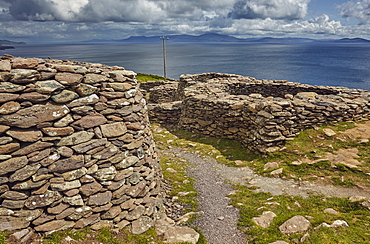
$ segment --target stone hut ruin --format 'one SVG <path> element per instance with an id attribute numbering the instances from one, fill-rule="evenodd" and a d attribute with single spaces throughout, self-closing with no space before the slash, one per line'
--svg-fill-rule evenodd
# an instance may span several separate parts
<path id="1" fill-rule="evenodd" d="M 161 184 L 162 176 L 149 124 L 146 101 L 142 94 L 137 88 L 136 74 L 119 67 L 108 67 L 104 65 L 49 59 L 25 58 L 17 58 L 7 55 L 0 58 L 0 230 L 13 230 L 31 228 L 36 231 L 49 233 L 53 231 L 69 228 L 81 228 L 89 225 L 93 229 L 108 227 L 120 228 L 130 225 L 133 233 L 137 234 L 146 231 L 163 212 L 162 205 L 163 198 Z"/>
<path id="2" fill-rule="evenodd" d="M 293 139 L 300 131 L 319 125 L 344 121 L 356 121 L 369 119 L 370 111 L 370 92 L 363 90 L 340 87 L 314 86 L 284 81 L 258 80 L 254 78 L 228 74 L 207 73 L 195 75 L 182 75 L 176 86 L 173 81 L 166 84 L 162 82 L 152 82 L 151 88 L 147 89 L 149 99 L 150 117 L 151 121 L 176 125 L 186 130 L 196 133 L 212 136 L 226 138 L 240 141 L 246 148 L 263 153 L 276 151 L 288 141 Z"/>

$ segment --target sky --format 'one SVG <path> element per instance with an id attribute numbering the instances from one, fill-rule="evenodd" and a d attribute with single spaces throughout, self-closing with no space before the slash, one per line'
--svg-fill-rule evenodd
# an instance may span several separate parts
<path id="1" fill-rule="evenodd" d="M 182 34 L 199 35 L 210 32 L 229 35 L 242 38 L 261 37 L 303 37 L 319 39 L 336 38 L 352 38 L 357 37 L 370 39 L 370 0 L 206 0 L 0 0 L 0 38 L 14 41 L 37 42 L 72 42 L 95 39 L 123 39 L 132 36 L 149 36 Z"/>

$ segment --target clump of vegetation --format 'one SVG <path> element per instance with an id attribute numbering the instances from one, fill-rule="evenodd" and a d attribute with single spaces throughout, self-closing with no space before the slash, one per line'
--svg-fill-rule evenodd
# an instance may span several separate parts
<path id="1" fill-rule="evenodd" d="M 136 78 L 139 84 L 140 83 L 150 81 L 152 81 L 165 80 L 165 78 L 161 76 L 149 74 L 139 73 L 138 72 Z"/>
<path id="2" fill-rule="evenodd" d="M 299 215 L 305 216 L 311 223 L 311 227 L 306 233 L 310 234 L 304 243 L 311 243 L 315 244 L 326 243 L 370 243 L 370 218 L 368 214 L 369 210 L 364 207 L 358 202 L 350 202 L 348 199 L 342 198 L 313 195 L 307 198 L 295 196 L 274 196 L 269 193 L 259 192 L 254 192 L 255 188 L 250 188 L 245 186 L 235 185 L 236 193 L 231 195 L 232 205 L 240 209 L 240 217 L 239 226 L 247 235 L 247 237 L 251 243 L 269 243 L 278 240 L 283 240 L 290 243 L 293 239 L 300 240 L 305 233 L 294 234 L 288 236 L 279 231 L 279 226 L 292 217 Z M 263 228 L 257 225 L 252 219 L 261 215 L 265 211 L 272 211 L 277 215 L 268 228 Z M 347 222 L 349 227 L 330 228 L 326 227 L 314 228 L 325 222 L 330 225 L 337 220 L 342 220 Z M 334 209 L 338 214 L 323 212 L 329 208 Z"/>

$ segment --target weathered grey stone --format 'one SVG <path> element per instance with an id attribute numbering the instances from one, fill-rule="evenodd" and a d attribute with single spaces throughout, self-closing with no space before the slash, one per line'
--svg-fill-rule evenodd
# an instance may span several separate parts
<path id="1" fill-rule="evenodd" d="M 79 120 L 74 122 L 73 125 L 83 128 L 87 128 L 86 129 L 102 125 L 106 123 L 107 123 L 107 119 L 102 115 L 98 114 L 92 114 L 83 117 Z"/>
<path id="2" fill-rule="evenodd" d="M 139 158 L 135 156 L 130 156 L 126 158 L 119 163 L 114 166 L 118 169 L 124 169 L 129 167 L 135 164 L 139 161 Z"/>
<path id="3" fill-rule="evenodd" d="M 60 118 L 69 113 L 69 109 L 65 106 L 53 105 L 34 105 L 34 106 L 27 108 L 22 109 L 15 113 L 9 115 L 5 115 L 0 118 L 0 123 L 21 128 L 28 128 L 34 126 L 43 122 L 52 121 Z"/>
<path id="4" fill-rule="evenodd" d="M 59 214 L 54 217 L 58 220 L 63 219 L 64 219 L 70 215 L 75 211 L 75 208 L 71 208 L 73 207 L 69 208 L 68 208 L 63 211 Z"/>
<path id="5" fill-rule="evenodd" d="M 71 86 L 79 84 L 83 79 L 83 76 L 79 74 L 67 73 L 57 73 L 55 76 L 55 80 L 56 80 L 62 84 L 65 85 Z"/>
<path id="6" fill-rule="evenodd" d="M 270 211 L 265 211 L 260 216 L 252 218 L 253 221 L 258 225 L 263 228 L 268 228 L 271 224 L 273 220 L 276 216 L 276 214 Z"/>
<path id="7" fill-rule="evenodd" d="M 75 228 L 83 228 L 89 225 L 91 225 L 95 223 L 100 221 L 100 214 L 94 214 L 90 216 L 85 218 L 79 219 L 76 223 L 74 227 Z"/>
<path id="8" fill-rule="evenodd" d="M 14 84 L 10 82 L 6 82 L 6 80 L 7 80 L 11 77 L 10 73 L 8 74 L 0 73 L 0 81 L 3 81 L 1 82 L 0 83 L 0 92 L 4 92 L 9 93 L 22 91 L 26 89 L 26 86 L 15 84 Z M 4 76 L 8 77 L 5 80 Z"/>
<path id="9" fill-rule="evenodd" d="M 66 191 L 72 189 L 78 188 L 82 185 L 81 184 L 79 180 L 75 180 L 73 181 L 69 181 L 62 183 L 58 183 L 60 184 L 55 183 L 50 185 L 52 190 L 55 191 Z"/>
<path id="10" fill-rule="evenodd" d="M 39 72 L 35 70 L 25 69 L 14 69 L 10 71 L 13 76 L 12 77 L 10 80 L 11 82 L 18 83 L 28 83 L 33 82 L 38 80 L 40 76 Z"/>
<path id="11" fill-rule="evenodd" d="M 51 214 L 59 214 L 69 207 L 69 205 L 64 203 L 59 203 L 61 204 L 56 205 L 58 206 L 52 207 L 47 208 L 47 212 Z"/>
<path id="12" fill-rule="evenodd" d="M 93 158 L 101 160 L 107 159 L 113 156 L 114 155 L 119 152 L 119 149 L 114 145 L 110 145 L 109 147 L 105 148 L 102 150 L 94 154 L 93 153 Z"/>
<path id="13" fill-rule="evenodd" d="M 132 85 L 128 83 L 116 83 L 112 82 L 114 83 L 109 83 L 108 82 L 107 87 L 113 88 L 116 91 L 126 91 L 131 89 L 132 87 Z"/>
<path id="14" fill-rule="evenodd" d="M 113 221 L 109 220 L 100 220 L 100 221 L 94 224 L 90 227 L 93 230 L 98 230 L 104 228 L 112 228 L 114 226 Z"/>
<path id="15" fill-rule="evenodd" d="M 49 222 L 48 222 L 41 225 L 37 226 L 34 227 L 36 231 L 43 232 L 53 231 L 57 231 L 66 229 L 71 228 L 74 226 L 75 222 L 73 221 L 58 220 L 54 220 Z"/>
<path id="16" fill-rule="evenodd" d="M 196 244 L 198 241 L 200 236 L 198 232 L 197 233 L 194 229 L 184 226 L 169 226 L 165 232 L 164 235 L 164 239 L 166 243 L 189 243 Z"/>
<path id="17" fill-rule="evenodd" d="M 72 135 L 62 138 L 57 144 L 57 146 L 71 146 L 86 142 L 93 138 L 94 134 L 93 132 L 81 131 L 79 132 L 73 133 Z"/>
<path id="18" fill-rule="evenodd" d="M 99 206 L 104 205 L 110 202 L 112 198 L 112 192 L 108 191 L 107 191 L 103 193 L 100 193 L 90 196 L 88 200 L 88 205 L 95 205 Z"/>
<path id="19" fill-rule="evenodd" d="M 81 178 L 82 176 L 86 175 L 87 171 L 87 169 L 83 167 L 82 168 L 67 172 L 63 173 L 62 176 L 66 181 L 70 181 Z"/>
<path id="20" fill-rule="evenodd" d="M 80 187 L 80 191 L 83 195 L 88 196 L 92 195 L 100 191 L 103 187 L 102 185 L 95 181 L 94 182 L 86 184 L 84 184 Z"/>
<path id="21" fill-rule="evenodd" d="M 67 103 L 74 100 L 78 98 L 79 96 L 78 94 L 72 91 L 67 90 L 63 90 L 61 93 L 54 95 L 51 98 L 57 103 Z"/>
<path id="22" fill-rule="evenodd" d="M 82 195 L 74 195 L 76 196 L 69 197 L 65 197 L 63 198 L 63 202 L 64 202 L 73 206 L 83 206 L 84 204 L 83 200 L 81 196 Z"/>
<path id="23" fill-rule="evenodd" d="M 35 87 L 37 92 L 43 94 L 50 94 L 54 92 L 58 91 L 64 88 L 64 86 L 58 82 L 54 80 L 45 80 L 43 81 L 38 81 L 35 83 Z"/>
<path id="24" fill-rule="evenodd" d="M 120 206 L 113 206 L 113 207 L 108 210 L 108 211 L 101 215 L 101 219 L 114 219 L 117 215 L 121 213 L 122 210 L 121 210 Z"/>
<path id="25" fill-rule="evenodd" d="M 48 181 L 44 180 L 43 180 L 35 182 L 32 180 L 28 180 L 28 181 L 15 184 L 16 185 L 12 186 L 12 189 L 17 190 L 27 190 L 41 187 L 43 185 Z"/>
<path id="26" fill-rule="evenodd" d="M 7 93 L 0 93 L 0 103 L 4 103 L 10 101 L 15 101 L 19 96 L 19 94 Z"/>
<path id="27" fill-rule="evenodd" d="M 71 220 L 75 220 L 75 221 L 80 219 L 86 215 L 92 212 L 92 208 L 88 206 L 82 206 L 84 207 L 76 208 L 73 213 L 68 216 L 67 219 Z"/>
<path id="28" fill-rule="evenodd" d="M 0 106 L 0 114 L 5 114 L 3 115 L 11 114 L 17 112 L 20 108 L 20 104 L 18 102 L 10 101 L 11 102 L 7 102 Z"/>
<path id="29" fill-rule="evenodd" d="M 13 141 L 13 138 L 11 137 L 0 137 L 0 145 L 3 145 L 9 143 Z"/>
<path id="30" fill-rule="evenodd" d="M 99 102 L 99 98 L 96 94 L 92 94 L 92 95 L 85 97 L 74 100 L 68 104 L 68 107 L 76 107 L 81 106 L 92 105 L 98 102 Z"/>
<path id="31" fill-rule="evenodd" d="M 93 84 L 107 81 L 110 79 L 104 75 L 94 74 L 86 74 L 85 76 L 84 83 L 91 84 Z"/>
<path id="32" fill-rule="evenodd" d="M 41 128 L 42 132 L 49 136 L 62 136 L 71 135 L 74 131 L 73 127 L 65 127 L 61 128 L 49 127 L 44 127 L 46 128 Z"/>
<path id="33" fill-rule="evenodd" d="M 35 162 L 40 161 L 45 158 L 49 156 L 51 152 L 51 148 L 48 148 L 44 149 L 44 150 L 33 153 L 32 156 L 29 156 L 29 161 L 31 162 Z"/>
<path id="34" fill-rule="evenodd" d="M 18 143 L 8 143 L 10 144 L 0 145 L 0 154 L 9 154 L 19 149 L 20 148 L 20 144 Z M 1 163 L 0 165 L 0 173 L 1 171 Z"/>
<path id="35" fill-rule="evenodd" d="M 117 122 L 115 123 L 102 125 L 100 126 L 102 133 L 104 137 L 117 137 L 122 135 L 126 133 L 127 131 L 127 129 L 125 123 L 121 122 Z"/>
<path id="36" fill-rule="evenodd" d="M 30 222 L 23 218 L 21 218 L 10 216 L 0 216 L 0 231 L 9 231 L 27 228 L 29 226 Z"/>
<path id="37" fill-rule="evenodd" d="M 136 206 L 134 210 L 130 211 L 126 217 L 127 220 L 133 220 L 137 219 L 143 215 L 145 211 L 145 207 L 141 205 L 137 206 Z"/>
<path id="38" fill-rule="evenodd" d="M 74 121 L 73 117 L 69 114 L 66 115 L 66 116 L 54 123 L 54 127 L 58 127 L 57 128 L 61 127 L 65 127 L 67 126 Z"/>
<path id="39" fill-rule="evenodd" d="M 111 166 L 111 167 L 99 169 L 94 175 L 94 177 L 100 181 L 104 181 L 113 180 L 117 172 L 115 168 L 116 167 Z"/>
<path id="40" fill-rule="evenodd" d="M 6 192 L 0 196 L 0 198 L 2 198 L 12 200 L 23 200 L 28 198 L 28 195 L 25 194 L 20 192 L 12 191 L 8 191 Z"/>
<path id="41" fill-rule="evenodd" d="M 18 170 L 13 174 L 9 177 L 9 182 L 22 181 L 26 180 L 27 179 L 37 172 L 38 170 L 41 166 L 40 164 L 34 164 L 30 165 L 27 165 L 24 167 Z"/>
<path id="42" fill-rule="evenodd" d="M 83 155 L 76 155 L 69 158 L 60 160 L 59 160 L 55 162 L 48 167 L 49 171 L 52 172 L 62 173 L 73 170 L 83 167 L 84 163 L 84 159 Z"/>
<path id="43" fill-rule="evenodd" d="M 298 216 L 295 216 L 285 222 L 280 226 L 279 225 L 279 229 L 283 234 L 287 234 L 287 235 L 296 233 L 300 233 L 306 231 L 307 231 L 311 224 L 306 218 L 300 215 L 296 215 Z"/>
<path id="44" fill-rule="evenodd" d="M 75 91 L 81 96 L 83 97 L 88 96 L 95 93 L 98 89 L 97 87 L 87 84 L 84 84 L 82 83 L 80 84 L 75 87 Z"/>
<path id="45" fill-rule="evenodd" d="M 36 92 L 28 92 L 30 93 L 25 93 L 21 94 L 18 98 L 18 100 L 23 101 L 29 101 L 33 103 L 35 103 L 45 101 L 49 99 L 50 97 L 50 95 L 40 94 L 42 93 Z"/>
<path id="46" fill-rule="evenodd" d="M 20 149 L 12 153 L 12 155 L 17 156 L 21 156 L 26 155 L 30 153 L 44 149 L 50 147 L 54 145 L 53 143 L 37 141 L 37 142 L 34 143 Z"/>
<path id="47" fill-rule="evenodd" d="M 37 141 L 42 138 L 42 132 L 38 130 L 31 130 L 21 129 L 23 130 L 17 129 L 11 129 L 6 132 L 6 134 L 20 141 L 25 142 L 33 142 Z"/>
<path id="48" fill-rule="evenodd" d="M 94 148 L 105 145 L 108 142 L 106 138 L 102 138 L 104 139 L 94 139 L 90 140 L 87 142 L 83 143 L 73 146 L 72 145 L 73 150 L 77 152 L 78 153 L 84 153 Z"/>
<path id="49" fill-rule="evenodd" d="M 15 69 L 31 69 L 36 67 L 39 63 L 37 59 L 33 58 L 21 58 L 17 57 L 19 58 L 14 58 L 12 61 L 12 68 Z"/>
<path id="50" fill-rule="evenodd" d="M 26 200 L 25 205 L 27 208 L 32 209 L 43 207 L 47 206 L 58 200 L 62 197 L 59 192 L 54 191 L 50 191 L 48 190 L 44 193 L 46 194 L 40 195 L 32 196 Z"/>
<path id="51" fill-rule="evenodd" d="M 132 225 L 131 232 L 136 235 L 137 234 L 141 234 L 145 232 L 151 227 L 154 225 L 154 220 L 146 216 L 143 216 L 138 219 L 132 222 Z"/>
<path id="52" fill-rule="evenodd" d="M 0 71 L 11 71 L 12 67 L 10 61 L 8 60 L 1 60 L 0 63 Z"/>
<path id="53" fill-rule="evenodd" d="M 25 200 L 12 200 L 4 199 L 1 206 L 5 208 L 12 209 L 19 209 L 23 208 L 24 204 L 25 204 Z"/>
<path id="54" fill-rule="evenodd" d="M 2 162 L 0 162 L 0 175 L 3 175 L 10 172 L 13 172 L 27 165 L 28 161 L 27 157 L 25 156 L 21 157 L 15 157 Z"/>

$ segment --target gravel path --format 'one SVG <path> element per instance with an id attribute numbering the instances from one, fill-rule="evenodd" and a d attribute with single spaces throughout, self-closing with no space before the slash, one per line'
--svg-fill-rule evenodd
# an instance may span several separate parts
<path id="1" fill-rule="evenodd" d="M 180 153 L 180 157 L 184 158 L 196 166 L 189 170 L 188 174 L 195 179 L 195 187 L 200 197 L 198 198 L 199 206 L 199 211 L 203 211 L 203 215 L 195 220 L 194 225 L 200 229 L 207 239 L 209 244 L 234 244 L 232 243 L 239 244 L 246 243 L 246 239 L 243 233 L 237 229 L 237 224 L 239 216 L 239 210 L 228 204 L 230 201 L 226 196 L 233 190 L 229 184 L 224 183 L 224 179 L 219 177 L 214 167 L 214 163 L 207 160 L 207 161 L 191 153 Z"/>

